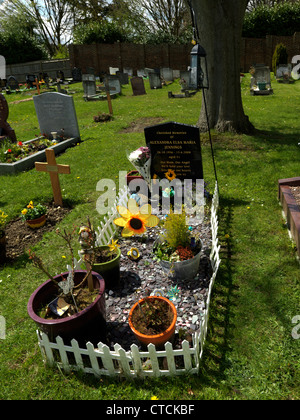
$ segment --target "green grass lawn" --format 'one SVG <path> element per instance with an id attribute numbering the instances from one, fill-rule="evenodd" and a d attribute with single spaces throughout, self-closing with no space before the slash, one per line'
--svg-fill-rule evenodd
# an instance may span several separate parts
<path id="1" fill-rule="evenodd" d="M 85 399 L 108 400 L 150 400 L 153 395 L 161 400 L 240 399 L 300 399 L 299 341 L 292 337 L 293 317 L 300 314 L 299 264 L 293 243 L 289 238 L 277 196 L 277 179 L 299 176 L 300 149 L 299 145 L 300 82 L 290 85 L 279 84 L 273 79 L 274 96 L 251 96 L 249 74 L 242 83 L 242 95 L 245 112 L 257 130 L 253 136 L 212 133 L 220 194 L 219 223 L 219 236 L 222 262 L 217 276 L 210 308 L 209 330 L 199 375 L 172 378 L 148 379 L 143 382 L 118 381 L 106 378 L 96 380 L 92 375 L 68 374 L 43 366 L 33 323 L 27 314 L 27 302 L 32 292 L 46 279 L 28 261 L 25 254 L 12 265 L 0 267 L 0 314 L 6 319 L 6 338 L 0 341 L 0 399 Z M 92 116 L 108 111 L 107 102 L 84 102 L 81 84 L 74 85 L 74 98 L 80 132 L 83 142 L 57 157 L 57 162 L 70 165 L 72 174 L 59 176 L 65 202 L 73 210 L 60 222 L 60 227 L 71 227 L 85 221 L 88 215 L 96 226 L 103 217 L 96 212 L 96 203 L 100 193 L 96 190 L 97 182 L 103 178 L 115 179 L 117 189 L 119 170 L 132 170 L 126 154 L 145 143 L 143 132 L 124 133 L 124 129 L 134 122 L 150 117 L 192 125 L 197 123 L 201 105 L 200 93 L 191 98 L 168 98 L 168 90 L 178 94 L 181 86 L 176 82 L 159 90 L 151 90 L 145 80 L 147 95 L 134 97 L 130 85 L 124 86 L 122 95 L 112 101 L 114 119 L 106 123 L 95 123 Z M 32 170 L 12 176 L 0 176 L 0 209 L 9 215 L 10 220 L 19 216 L 21 209 L 30 201 L 51 202 L 51 189 L 49 175 Z M 15 130 L 18 140 L 24 141 L 35 137 L 39 132 L 33 101 L 12 103 L 29 97 L 25 93 L 9 95 L 9 123 Z M 64 248 L 53 230 L 47 233 L 34 248 L 38 254 L 43 255 L 47 266 L 56 272 L 65 271 Z M 215 181 L 209 142 L 207 135 L 201 135 L 204 177 L 213 191 Z"/>

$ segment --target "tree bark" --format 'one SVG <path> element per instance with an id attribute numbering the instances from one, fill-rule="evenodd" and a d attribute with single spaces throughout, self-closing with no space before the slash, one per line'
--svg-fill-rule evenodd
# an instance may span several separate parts
<path id="1" fill-rule="evenodd" d="M 204 90 L 207 106 L 207 110 L 209 122 L 209 127 L 221 132 L 227 131 L 241 133 L 248 133 L 252 132 L 254 128 L 247 117 L 244 113 L 241 95 L 240 78 L 240 47 L 243 21 L 248 0 L 191 0 L 194 11 L 200 39 L 198 41 L 206 51 L 208 68 L 209 90 Z M 205 109 L 203 99 L 199 119 L 197 124 L 201 131 L 207 131 L 207 119 Z"/>

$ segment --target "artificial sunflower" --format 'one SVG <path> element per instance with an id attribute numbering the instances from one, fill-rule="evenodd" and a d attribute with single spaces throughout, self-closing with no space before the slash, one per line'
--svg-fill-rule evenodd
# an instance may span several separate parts
<path id="1" fill-rule="evenodd" d="M 117 210 L 121 216 L 121 217 L 114 220 L 114 223 L 118 226 L 123 227 L 122 234 L 123 237 L 132 236 L 136 234 L 142 234 L 146 232 L 146 227 L 152 227 L 156 226 L 159 222 L 159 218 L 156 216 L 151 214 L 151 204 L 146 204 L 140 207 L 139 207 L 134 199 L 129 199 L 128 201 L 127 208 L 123 206 L 117 206 Z"/>
<path id="2" fill-rule="evenodd" d="M 174 171 L 175 170 L 169 169 L 168 170 L 165 174 L 166 178 L 170 181 L 176 178 L 176 175 Z"/>

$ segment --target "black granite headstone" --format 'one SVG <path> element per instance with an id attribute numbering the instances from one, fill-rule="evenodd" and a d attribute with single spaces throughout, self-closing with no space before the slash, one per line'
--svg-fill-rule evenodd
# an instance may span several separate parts
<path id="1" fill-rule="evenodd" d="M 194 181 L 197 179 L 203 179 L 203 171 L 200 140 L 200 133 L 198 127 L 172 122 L 146 127 L 144 130 L 146 142 L 151 151 L 151 178 L 157 176 L 162 179 L 163 178 L 171 179 L 176 178 L 181 180 L 190 179 Z"/>

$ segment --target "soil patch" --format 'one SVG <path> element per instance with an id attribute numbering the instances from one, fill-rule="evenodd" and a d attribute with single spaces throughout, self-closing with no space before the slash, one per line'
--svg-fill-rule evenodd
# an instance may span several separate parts
<path id="1" fill-rule="evenodd" d="M 149 126 L 158 124 L 163 122 L 165 118 L 159 117 L 150 117 L 148 118 L 144 117 L 146 118 L 142 118 L 135 120 L 137 121 L 132 121 L 128 127 L 120 131 L 121 133 L 144 132 L 144 128 Z"/>
<path id="2" fill-rule="evenodd" d="M 48 206 L 47 219 L 45 225 L 37 229 L 30 228 L 24 221 L 19 218 L 8 223 L 5 230 L 6 240 L 6 255 L 8 260 L 12 260 L 17 258 L 20 256 L 32 246 L 40 241 L 45 233 L 54 229 L 56 225 L 60 222 L 71 209 L 67 208 L 57 207 L 53 205 Z"/>

